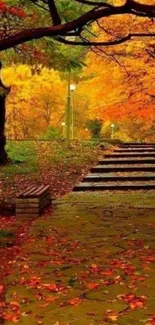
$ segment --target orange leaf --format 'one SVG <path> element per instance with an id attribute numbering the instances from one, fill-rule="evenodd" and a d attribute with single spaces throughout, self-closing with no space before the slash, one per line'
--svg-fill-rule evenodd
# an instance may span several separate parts
<path id="1" fill-rule="evenodd" d="M 134 301 L 129 304 L 131 309 L 143 308 L 144 307 L 144 303 L 141 301 Z"/>
<path id="2" fill-rule="evenodd" d="M 88 286 L 89 289 L 91 290 L 95 289 L 99 287 L 99 284 L 97 283 L 89 283 Z"/>
<path id="3" fill-rule="evenodd" d="M 10 301 L 10 306 L 16 307 L 20 308 L 20 304 L 18 302 L 14 301 L 12 301 L 11 303 Z"/>
<path id="4" fill-rule="evenodd" d="M 1 295 L 4 291 L 4 286 L 2 285 L 0 285 L 0 293 Z"/>
<path id="5" fill-rule="evenodd" d="M 58 290 L 56 285 L 54 284 L 44 284 L 43 287 L 46 288 L 52 292 L 57 292 Z"/>
<path id="6" fill-rule="evenodd" d="M 68 299 L 68 304 L 73 305 L 71 306 L 76 306 L 80 304 L 82 300 L 79 298 L 74 298 L 69 300 Z"/>
<path id="7" fill-rule="evenodd" d="M 106 312 L 107 318 L 113 322 L 117 321 L 118 317 L 118 313 L 114 311 L 110 310 L 107 310 Z"/>

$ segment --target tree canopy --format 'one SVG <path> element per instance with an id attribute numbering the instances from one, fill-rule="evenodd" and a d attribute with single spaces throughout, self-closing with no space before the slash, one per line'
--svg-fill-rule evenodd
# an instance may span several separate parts
<path id="1" fill-rule="evenodd" d="M 119 0 L 112 1 L 108 0 L 99 1 L 81 0 L 64 1 L 52 0 L 6 0 L 0 2 L 1 27 L 0 28 L 0 51 L 9 49 L 33 40 L 45 38 L 50 39 L 52 38 L 60 42 L 73 45 L 74 44 L 84 46 L 95 46 L 99 45 L 106 46 L 110 45 L 111 46 L 123 43 L 136 37 L 154 37 L 155 33 L 153 29 L 153 19 L 155 16 L 155 5 L 153 0 L 141 1 L 127 0 L 123 1 Z M 120 30 L 116 33 L 110 33 L 104 28 L 106 38 L 99 41 L 95 38 L 97 35 L 93 33 L 90 28 L 95 21 L 103 31 L 102 22 L 112 18 L 110 17 L 116 17 L 116 26 L 119 22 Z M 131 15 L 138 18 L 142 28 L 137 29 L 129 27 L 127 30 L 124 26 L 124 20 L 121 18 L 127 15 Z"/>

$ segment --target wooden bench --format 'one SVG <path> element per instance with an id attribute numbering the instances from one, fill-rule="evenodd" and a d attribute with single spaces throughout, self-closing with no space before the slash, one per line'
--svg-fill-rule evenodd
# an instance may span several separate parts
<path id="1" fill-rule="evenodd" d="M 50 205 L 51 204 L 50 187 L 49 185 L 45 186 L 45 185 L 38 186 L 40 187 L 34 186 L 28 187 L 28 188 L 17 196 L 16 201 L 16 216 L 21 217 L 36 217 L 40 216 L 44 209 Z"/>

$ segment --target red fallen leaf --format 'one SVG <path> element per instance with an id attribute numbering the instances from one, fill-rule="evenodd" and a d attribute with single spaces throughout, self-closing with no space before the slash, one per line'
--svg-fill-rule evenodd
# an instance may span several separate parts
<path id="1" fill-rule="evenodd" d="M 18 302 L 14 301 L 12 301 L 11 303 L 10 301 L 10 306 L 11 306 L 15 307 L 20 308 L 20 306 Z"/>
<path id="2" fill-rule="evenodd" d="M 146 300 L 146 297 L 144 296 L 140 296 L 138 297 L 133 294 L 128 294 L 126 295 L 119 295 L 116 297 L 120 300 L 124 300 L 123 301 L 127 302 L 132 310 L 140 308 L 143 308 L 145 304 Z"/>
<path id="3" fill-rule="evenodd" d="M 12 322 L 15 323 L 19 322 L 20 318 L 18 316 L 14 316 L 13 318 L 12 316 Z"/>
<path id="4" fill-rule="evenodd" d="M 54 284 L 43 284 L 43 287 L 46 288 L 52 292 L 57 292 L 58 290 L 57 286 Z"/>
<path id="5" fill-rule="evenodd" d="M 121 280 L 121 276 L 119 275 L 114 278 L 115 283 L 119 283 Z"/>
<path id="6" fill-rule="evenodd" d="M 82 301 L 82 299 L 78 298 L 74 298 L 69 300 L 66 302 L 70 305 L 74 306 L 78 306 Z"/>
<path id="7" fill-rule="evenodd" d="M 20 317 L 14 314 L 6 313 L 4 313 L 3 316 L 4 319 L 8 321 L 13 321 L 11 322 L 15 323 L 19 322 L 20 318 Z"/>
<path id="8" fill-rule="evenodd" d="M 155 256 L 148 256 L 143 259 L 147 262 L 151 262 L 149 263 L 154 262 L 155 262 Z"/>
<path id="9" fill-rule="evenodd" d="M 90 290 L 91 290 L 95 289 L 99 287 L 99 284 L 97 283 L 90 283 L 87 285 Z"/>
<path id="10" fill-rule="evenodd" d="M 49 302 L 47 303 L 53 302 L 58 298 L 54 297 L 48 296 L 50 297 L 46 297 L 45 296 L 44 301 Z"/>
<path id="11" fill-rule="evenodd" d="M 131 278 L 131 280 L 135 282 L 136 281 L 141 282 L 145 281 L 148 276 L 146 275 L 142 276 L 138 275 L 132 275 Z"/>
<path id="12" fill-rule="evenodd" d="M 111 270 L 104 270 L 106 271 L 101 271 L 100 274 L 107 276 L 111 276 L 113 273 L 113 271 Z"/>
<path id="13" fill-rule="evenodd" d="M 139 308 L 143 308 L 144 306 L 144 302 L 140 301 L 134 301 L 129 304 L 129 305 L 132 310 Z"/>
<path id="14" fill-rule="evenodd" d="M 93 269 L 95 269 L 99 267 L 95 264 L 92 264 L 91 267 Z"/>
<path id="15" fill-rule="evenodd" d="M 88 312 L 87 315 L 92 316 L 96 316 L 96 313 L 92 312 Z"/>
<path id="16" fill-rule="evenodd" d="M 4 291 L 4 286 L 2 285 L 0 285 L 0 293 L 1 295 Z"/>
<path id="17" fill-rule="evenodd" d="M 151 320 L 144 325 L 155 325 L 155 320 Z"/>
<path id="18" fill-rule="evenodd" d="M 30 287 L 35 288 L 39 285 L 40 285 L 41 280 L 40 279 L 39 277 L 34 277 L 36 276 L 32 277 L 29 281 L 26 281 L 24 277 L 22 277 L 20 283 L 23 284 L 28 284 Z"/>
<path id="19" fill-rule="evenodd" d="M 95 264 L 93 264 L 89 267 L 91 268 L 93 272 L 98 272 L 99 270 L 98 266 Z"/>
<path id="20" fill-rule="evenodd" d="M 28 265 L 24 265 L 23 267 L 25 270 L 29 269 L 29 266 Z"/>
<path id="21" fill-rule="evenodd" d="M 64 261 L 62 260 L 52 260 L 51 259 L 50 264 L 60 265 L 64 264 Z"/>

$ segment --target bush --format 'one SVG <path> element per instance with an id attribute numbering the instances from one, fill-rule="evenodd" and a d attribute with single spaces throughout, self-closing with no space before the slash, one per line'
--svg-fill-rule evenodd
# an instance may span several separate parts
<path id="1" fill-rule="evenodd" d="M 59 132 L 57 128 L 52 126 L 49 126 L 46 131 L 45 133 L 40 136 L 40 139 L 45 140 L 52 140 L 61 139 L 62 137 Z"/>
<path id="2" fill-rule="evenodd" d="M 102 120 L 96 119 L 94 120 L 88 120 L 87 125 L 86 125 L 91 134 L 91 135 L 93 139 L 96 139 L 100 138 L 100 135 L 102 127 Z"/>

